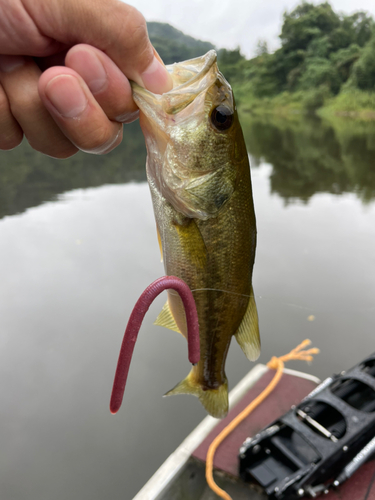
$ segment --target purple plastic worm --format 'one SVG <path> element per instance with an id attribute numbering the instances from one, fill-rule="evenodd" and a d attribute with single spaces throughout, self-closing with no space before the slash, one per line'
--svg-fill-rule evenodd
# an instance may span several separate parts
<path id="1" fill-rule="evenodd" d="M 181 279 L 174 276 L 164 276 L 151 283 L 143 292 L 135 305 L 131 314 L 124 334 L 115 375 L 110 404 L 110 410 L 112 414 L 117 413 L 121 406 L 125 389 L 129 368 L 136 340 L 144 317 L 154 299 L 162 292 L 167 289 L 172 289 L 178 292 L 182 300 L 185 310 L 187 324 L 188 338 L 188 359 L 193 364 L 199 363 L 200 355 L 200 349 L 198 317 L 195 302 L 191 291 L 186 283 Z"/>

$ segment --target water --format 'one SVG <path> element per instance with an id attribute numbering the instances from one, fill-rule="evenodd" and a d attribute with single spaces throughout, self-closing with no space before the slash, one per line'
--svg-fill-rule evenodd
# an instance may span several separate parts
<path id="1" fill-rule="evenodd" d="M 123 146 L 105 158 L 80 154 L 67 162 L 55 161 L 33 152 L 26 146 L 0 156 L 0 317 L 1 424 L 0 495 L 8 500 L 116 499 L 131 499 L 154 471 L 206 414 L 197 399 L 186 396 L 167 398 L 160 397 L 186 375 L 189 369 L 186 344 L 180 335 L 152 325 L 165 299 L 160 296 L 146 317 L 134 354 L 123 406 L 115 417 L 109 413 L 108 404 L 114 372 L 125 323 L 140 292 L 152 281 L 163 274 L 148 188 L 145 182 L 143 140 L 136 125 L 130 128 Z M 317 121 L 269 122 L 246 115 L 243 119 L 245 136 L 252 160 L 252 175 L 259 236 L 253 283 L 259 311 L 262 342 L 261 362 L 266 363 L 272 355 L 283 355 L 308 336 L 321 351 L 311 366 L 296 361 L 288 366 L 323 377 L 349 367 L 374 350 L 373 332 L 375 319 L 375 133 L 373 125 L 354 126 L 345 121 L 330 125 Z M 229 352 L 226 370 L 231 388 L 252 368 L 234 341 Z"/>

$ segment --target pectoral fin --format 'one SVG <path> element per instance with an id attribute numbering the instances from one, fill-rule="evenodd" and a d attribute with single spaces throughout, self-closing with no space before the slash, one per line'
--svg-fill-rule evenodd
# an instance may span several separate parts
<path id="1" fill-rule="evenodd" d="M 155 325 L 164 327 L 182 334 L 182 333 L 179 329 L 173 316 L 169 306 L 168 301 L 167 301 L 163 307 L 163 308 L 153 325 Z"/>
<path id="2" fill-rule="evenodd" d="M 163 262 L 163 251 L 161 238 L 158 226 L 157 228 L 157 236 L 160 250 L 161 256 L 161 262 Z"/>
<path id="3" fill-rule="evenodd" d="M 183 249 L 192 263 L 196 266 L 200 268 L 204 268 L 206 264 L 207 260 L 207 250 L 202 236 L 194 220 L 190 219 L 187 224 L 180 224 L 176 223 L 175 225 L 178 235 L 180 241 Z"/>
<path id="4" fill-rule="evenodd" d="M 235 338 L 248 359 L 254 362 L 259 357 L 260 351 L 260 342 L 257 310 L 253 290 L 251 287 L 251 294 L 246 312 L 240 325 L 235 335 Z"/>

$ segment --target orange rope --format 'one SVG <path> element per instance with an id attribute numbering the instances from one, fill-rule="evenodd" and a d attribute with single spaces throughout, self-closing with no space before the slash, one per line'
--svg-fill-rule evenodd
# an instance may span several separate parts
<path id="1" fill-rule="evenodd" d="M 233 500 L 230 496 L 215 483 L 213 476 L 213 465 L 214 455 L 218 447 L 227 436 L 265 399 L 274 389 L 280 380 L 282 376 L 285 362 L 292 360 L 300 360 L 313 361 L 312 354 L 320 353 L 318 348 L 313 348 L 303 351 L 301 350 L 306 346 L 310 345 L 311 341 L 306 339 L 288 354 L 280 357 L 273 357 L 267 364 L 268 368 L 276 370 L 274 377 L 266 388 L 240 413 L 228 424 L 214 440 L 209 447 L 206 460 L 206 479 L 209 486 L 217 495 L 225 500 Z"/>

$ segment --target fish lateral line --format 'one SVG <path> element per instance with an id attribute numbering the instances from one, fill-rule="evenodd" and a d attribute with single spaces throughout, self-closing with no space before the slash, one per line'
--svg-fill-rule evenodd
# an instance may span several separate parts
<path id="1" fill-rule="evenodd" d="M 213 291 L 226 293 L 239 296 L 240 297 L 252 298 L 250 297 L 258 298 L 263 298 L 260 296 L 258 296 L 250 294 L 242 294 L 226 290 L 211 288 L 201 288 L 197 289 L 191 289 L 191 291 L 192 293 L 202 291 Z M 168 292 L 173 295 L 178 295 L 172 291 Z"/>

